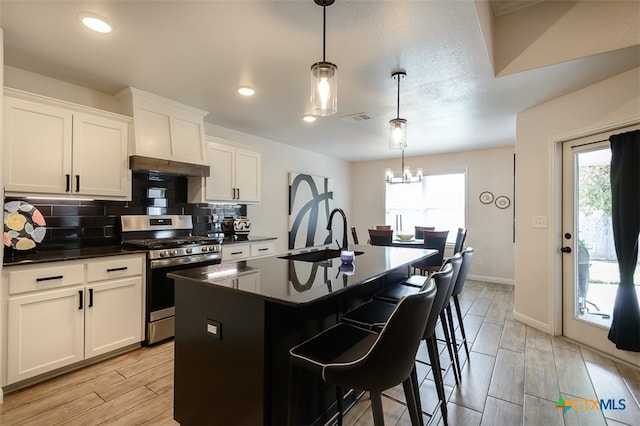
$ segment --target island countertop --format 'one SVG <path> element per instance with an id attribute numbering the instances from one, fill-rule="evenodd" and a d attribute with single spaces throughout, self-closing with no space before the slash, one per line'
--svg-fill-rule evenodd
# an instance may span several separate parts
<path id="1" fill-rule="evenodd" d="M 266 299 L 277 303 L 298 306 L 322 300 L 342 291 L 377 279 L 392 270 L 405 267 L 435 254 L 436 250 L 396 248 L 383 246 L 357 245 L 349 248 L 357 253 L 352 265 L 342 263 L 339 257 L 322 261 L 312 262 L 282 258 L 289 255 L 309 252 L 309 249 L 292 251 L 287 253 L 251 260 L 200 267 L 168 273 L 169 278 L 195 281 L 227 289 L 233 292 L 239 292 Z"/>

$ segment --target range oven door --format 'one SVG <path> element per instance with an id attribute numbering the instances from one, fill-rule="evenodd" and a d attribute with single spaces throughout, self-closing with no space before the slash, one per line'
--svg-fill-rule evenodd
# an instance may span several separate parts
<path id="1" fill-rule="evenodd" d="M 220 256 L 206 255 L 208 256 L 194 256 L 182 259 L 173 259 L 151 260 L 147 271 L 146 314 L 146 335 L 145 344 L 149 345 L 165 340 L 174 336 L 175 328 L 174 281 L 167 277 L 168 273 L 186 269 L 221 263 Z"/>

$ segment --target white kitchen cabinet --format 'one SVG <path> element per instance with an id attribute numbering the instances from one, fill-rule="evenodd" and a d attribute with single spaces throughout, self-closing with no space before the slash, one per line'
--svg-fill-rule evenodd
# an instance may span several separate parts
<path id="1" fill-rule="evenodd" d="M 143 340 L 143 326 L 142 279 L 143 261 L 139 255 L 132 256 L 118 256 L 90 261 L 87 265 L 87 288 L 85 318 L 85 358 L 90 358 L 123 347 L 137 343 Z"/>
<path id="2" fill-rule="evenodd" d="M 272 255 L 275 251 L 275 246 L 274 241 L 269 241 L 255 242 L 237 243 L 225 245 L 224 243 L 222 246 L 222 262 L 244 260 Z"/>
<path id="3" fill-rule="evenodd" d="M 247 148 L 221 143 L 219 138 L 208 137 L 205 146 L 210 168 L 210 176 L 206 178 L 189 178 L 189 200 L 194 203 L 211 202 L 259 203 L 261 199 L 261 153 Z"/>
<path id="4" fill-rule="evenodd" d="M 131 174 L 128 167 L 128 144 L 130 118 L 28 93 L 5 88 L 4 109 L 4 182 L 6 194 L 16 196 L 76 196 L 115 200 L 131 200 Z"/>
<path id="5" fill-rule="evenodd" d="M 3 295 L 7 298 L 6 335 L 3 339 L 7 372 L 5 385 L 31 378 L 103 354 L 141 342 L 143 334 L 144 310 L 143 303 L 144 253 L 91 259 L 5 267 L 2 275 L 7 285 Z"/>
<path id="6" fill-rule="evenodd" d="M 132 115 L 134 119 L 134 142 L 132 146 L 131 154 L 159 159 L 202 165 L 208 164 L 204 146 L 204 118 L 208 112 L 150 93 L 130 87 L 116 94 L 123 112 Z"/>

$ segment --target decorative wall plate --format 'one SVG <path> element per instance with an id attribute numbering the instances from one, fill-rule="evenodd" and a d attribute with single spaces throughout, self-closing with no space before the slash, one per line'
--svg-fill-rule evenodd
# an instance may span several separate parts
<path id="1" fill-rule="evenodd" d="M 479 197 L 480 201 L 484 204 L 490 204 L 494 199 L 494 197 L 492 193 L 488 191 L 485 191 L 481 193 Z"/>
<path id="2" fill-rule="evenodd" d="M 44 239 L 46 231 L 44 217 L 38 209 L 28 203 L 20 201 L 12 201 L 4 204 L 4 233 L 3 237 L 5 246 L 13 248 L 17 250 L 28 250 L 33 248 Z"/>
<path id="3" fill-rule="evenodd" d="M 495 203 L 496 206 L 501 209 L 506 209 L 510 204 L 510 200 L 508 197 L 504 196 L 500 196 L 496 198 Z"/>

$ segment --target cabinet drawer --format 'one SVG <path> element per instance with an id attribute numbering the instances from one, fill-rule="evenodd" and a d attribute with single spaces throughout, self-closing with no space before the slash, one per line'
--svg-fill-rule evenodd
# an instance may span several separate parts
<path id="1" fill-rule="evenodd" d="M 87 264 L 87 281 L 89 282 L 133 276 L 142 274 L 143 262 L 141 256 L 135 255 L 133 256 L 114 256 L 104 260 L 92 261 Z"/>
<path id="2" fill-rule="evenodd" d="M 239 260 L 243 259 L 247 259 L 250 255 L 250 247 L 248 244 L 240 245 L 235 245 L 235 244 L 228 247 L 222 247 L 222 261 Z"/>
<path id="3" fill-rule="evenodd" d="M 275 246 L 273 242 L 266 242 L 264 243 L 255 243 L 251 244 L 251 248 L 250 253 L 251 257 L 267 256 L 273 254 L 275 250 Z"/>
<path id="4" fill-rule="evenodd" d="M 52 264 L 16 269 L 10 267 L 7 273 L 9 286 L 9 294 L 11 295 L 28 292 L 45 290 L 80 284 L 84 281 L 84 269 L 81 263 L 69 265 L 65 263 L 52 263 Z"/>

